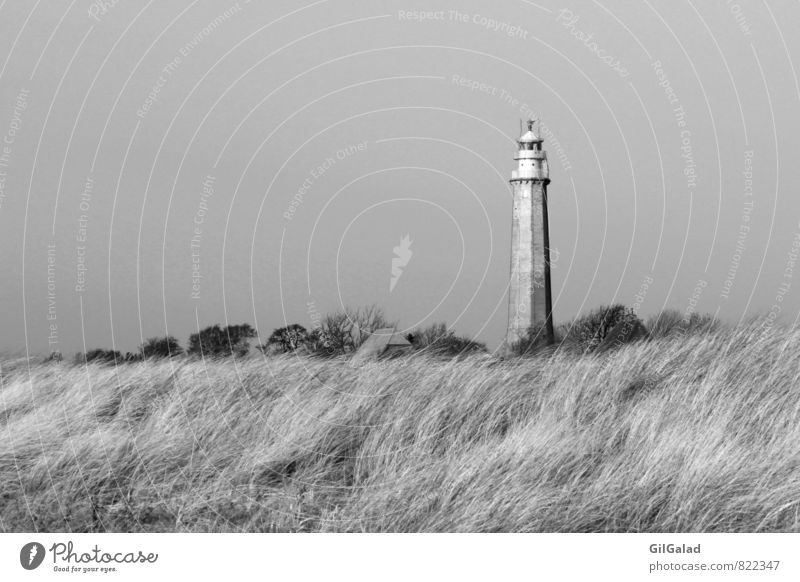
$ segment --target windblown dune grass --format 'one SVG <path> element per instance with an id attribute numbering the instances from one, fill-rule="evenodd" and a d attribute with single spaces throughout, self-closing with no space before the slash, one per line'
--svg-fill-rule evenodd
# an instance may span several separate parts
<path id="1" fill-rule="evenodd" d="M 507 363 L 481 358 L 445 362 L 415 357 L 355 369 L 346 362 L 289 357 L 210 362 L 178 360 L 114 366 L 3 365 L 0 394 L 0 528 L 4 531 L 509 531 L 569 532 L 606 531 L 800 531 L 800 330 L 765 329 L 754 326 L 642 343 L 596 357 L 562 354 Z"/>

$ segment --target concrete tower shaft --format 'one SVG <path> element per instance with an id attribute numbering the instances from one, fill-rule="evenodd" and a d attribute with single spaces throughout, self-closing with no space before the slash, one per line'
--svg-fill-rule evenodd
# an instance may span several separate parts
<path id="1" fill-rule="evenodd" d="M 518 139 L 517 169 L 512 172 L 513 203 L 511 264 L 508 325 L 506 346 L 531 337 L 538 343 L 554 343 L 552 315 L 547 197 L 547 186 L 550 181 L 546 152 L 542 148 L 542 140 L 534 131 L 534 120 L 528 121 L 528 131 Z"/>

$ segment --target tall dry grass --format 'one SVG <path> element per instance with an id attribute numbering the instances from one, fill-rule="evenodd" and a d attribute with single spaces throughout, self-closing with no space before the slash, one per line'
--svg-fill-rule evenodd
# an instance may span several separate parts
<path id="1" fill-rule="evenodd" d="M 4 531 L 643 531 L 800 531 L 800 330 L 767 330 L 754 324 L 736 329 L 640 343 L 597 357 L 563 354 L 514 362 L 498 362 L 486 357 L 447 363 L 418 357 L 355 369 L 344 362 L 289 357 L 211 362 L 180 360 L 113 366 L 3 365 L 0 396 L 0 528 Z"/>

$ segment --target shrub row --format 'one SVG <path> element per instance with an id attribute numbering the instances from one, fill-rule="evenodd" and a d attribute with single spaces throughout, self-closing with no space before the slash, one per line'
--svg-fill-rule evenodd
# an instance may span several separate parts
<path id="1" fill-rule="evenodd" d="M 693 313 L 683 314 L 676 310 L 666 310 L 642 322 L 632 309 L 619 304 L 600 307 L 555 328 L 556 349 L 579 353 L 588 353 L 600 351 L 645 338 L 655 339 L 681 335 L 693 335 L 718 329 L 720 322 L 710 315 Z M 310 330 L 299 324 L 291 324 L 274 330 L 264 343 L 256 347 L 266 355 L 297 352 L 322 357 L 335 357 L 351 354 L 377 329 L 397 326 L 386 318 L 381 309 L 374 306 L 355 309 L 349 308 L 322 317 Z M 171 336 L 150 338 L 141 344 L 137 352 L 124 354 L 115 350 L 94 349 L 76 356 L 76 363 L 92 362 L 113 364 L 137 362 L 147 359 L 173 357 L 185 354 L 202 358 L 243 357 L 249 352 L 251 340 L 257 337 L 257 331 L 247 324 L 225 326 L 213 325 L 191 335 L 185 352 L 177 339 Z M 445 323 L 435 323 L 425 328 L 417 329 L 405 336 L 416 351 L 423 351 L 433 356 L 455 357 L 487 351 L 485 345 L 470 338 L 456 335 Z M 510 346 L 509 353 L 515 357 L 539 353 L 542 347 L 541 339 L 532 331 L 528 337 Z M 61 360 L 60 354 L 54 353 L 47 360 Z"/>

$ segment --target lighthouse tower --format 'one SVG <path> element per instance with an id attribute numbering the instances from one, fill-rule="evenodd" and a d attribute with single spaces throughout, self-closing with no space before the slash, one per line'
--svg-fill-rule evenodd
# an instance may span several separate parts
<path id="1" fill-rule="evenodd" d="M 513 203 L 512 238 L 508 325 L 505 343 L 506 351 L 513 343 L 531 338 L 535 343 L 552 344 L 554 340 L 552 312 L 547 196 L 547 186 L 549 182 L 549 170 L 546 153 L 542 148 L 542 139 L 534 130 L 535 120 L 528 120 L 528 130 L 518 139 L 517 169 L 512 172 Z"/>

